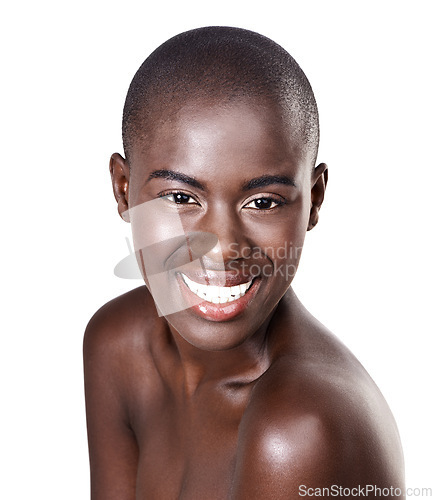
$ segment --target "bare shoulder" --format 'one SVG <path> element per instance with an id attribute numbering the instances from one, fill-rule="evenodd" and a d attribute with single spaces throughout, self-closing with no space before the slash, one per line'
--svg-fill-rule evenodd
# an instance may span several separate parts
<path id="1" fill-rule="evenodd" d="M 262 497 L 260 493 L 264 487 L 263 498 L 297 498 L 310 488 L 338 486 L 351 488 L 368 484 L 386 487 L 404 488 L 402 450 L 396 425 L 387 403 L 376 385 L 358 361 L 334 336 L 318 323 L 312 322 L 304 344 L 278 358 L 256 384 L 240 428 L 235 493 L 235 498 Z"/>
<path id="2" fill-rule="evenodd" d="M 129 500 L 135 497 L 135 491 L 138 457 L 138 447 L 136 437 L 131 425 L 131 403 L 136 375 L 136 366 L 148 365 L 144 361 L 149 352 L 149 332 L 157 315 L 153 314 L 152 305 L 145 287 L 140 287 L 109 302 L 99 309 L 90 320 L 85 332 L 83 352 L 84 358 L 84 375 L 91 478 L 92 500 Z"/>
<path id="3" fill-rule="evenodd" d="M 131 388 L 137 384 L 137 378 L 138 370 L 152 370 L 152 363 L 150 351 L 151 334 L 155 332 L 161 322 L 156 312 L 154 303 L 146 286 L 141 286 L 122 295 L 110 301 L 104 305 L 93 315 L 88 324 L 84 335 L 83 348 L 85 385 L 101 388 L 105 387 L 122 400 L 122 404 L 128 405 L 127 395 L 131 393 Z"/>
<path id="4" fill-rule="evenodd" d="M 101 348 L 108 351 L 115 345 L 117 349 L 123 345 L 127 344 L 135 338 L 139 337 L 138 332 L 142 332 L 148 330 L 147 326 L 154 314 L 155 308 L 151 297 L 145 286 L 141 286 L 111 300 L 97 310 L 90 320 L 87 326 L 84 337 L 84 352 Z"/>

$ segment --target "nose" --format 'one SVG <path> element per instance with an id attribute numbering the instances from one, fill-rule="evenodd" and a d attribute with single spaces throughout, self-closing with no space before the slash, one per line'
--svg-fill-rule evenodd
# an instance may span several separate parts
<path id="1" fill-rule="evenodd" d="M 241 219 L 235 208 L 220 203 L 218 206 L 210 207 L 200 221 L 200 231 L 203 231 L 214 234 L 219 240 L 212 250 L 207 253 L 204 257 L 204 264 L 209 266 L 222 262 L 225 267 L 232 262 L 245 260 L 249 258 L 251 254 L 253 246 L 251 240 Z"/>

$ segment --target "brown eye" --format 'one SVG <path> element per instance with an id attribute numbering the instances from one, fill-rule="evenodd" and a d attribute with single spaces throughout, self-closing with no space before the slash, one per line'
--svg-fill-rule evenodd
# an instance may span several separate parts
<path id="1" fill-rule="evenodd" d="M 275 200 L 274 198 L 268 197 L 261 197 L 263 198 L 258 198 L 249 202 L 249 203 L 245 205 L 245 208 L 252 208 L 258 210 L 268 210 L 276 207 L 282 204 L 283 203 L 279 200 Z"/>
<path id="2" fill-rule="evenodd" d="M 168 200 L 173 203 L 180 204 L 197 204 L 197 203 L 193 198 L 193 197 L 187 194 L 181 192 L 178 192 L 174 193 L 170 193 L 163 196 Z"/>

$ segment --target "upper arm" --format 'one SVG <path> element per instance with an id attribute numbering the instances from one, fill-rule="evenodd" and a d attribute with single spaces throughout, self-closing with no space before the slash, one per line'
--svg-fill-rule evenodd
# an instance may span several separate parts
<path id="1" fill-rule="evenodd" d="M 313 486 L 325 486 L 333 483 L 337 479 L 336 474 L 337 457 L 326 436 L 320 420 L 314 416 L 305 415 L 297 419 L 292 418 L 286 427 L 268 421 L 265 425 L 246 430 L 240 437 L 234 485 L 234 499 L 272 498 L 276 500 L 282 499 L 299 498 L 299 489 L 302 485 Z"/>
<path id="2" fill-rule="evenodd" d="M 113 334 L 113 327 L 104 316 L 104 312 L 98 312 L 90 322 L 85 332 L 83 349 L 86 410 L 91 478 L 91 500 L 135 500 L 135 491 L 138 456 L 138 448 L 134 434 L 129 426 L 127 409 L 123 390 L 125 363 L 123 362 L 119 344 Z"/>
<path id="3" fill-rule="evenodd" d="M 273 397 L 250 413 L 240 427 L 233 495 L 234 500 L 262 498 L 287 499 L 304 497 L 308 488 L 332 488 L 333 486 L 352 489 L 361 485 L 375 485 L 380 488 L 400 488 L 404 495 L 404 474 L 401 446 L 394 421 L 387 406 L 373 396 L 364 402 L 332 391 L 321 395 L 313 389 L 305 392 L 300 386 L 299 393 L 308 394 L 306 401 Z"/>
<path id="4" fill-rule="evenodd" d="M 398 473 L 392 463 L 388 461 L 392 457 L 376 443 L 369 442 L 366 436 L 344 436 L 342 432 L 331 434 L 318 417 L 307 415 L 289 423 L 287 429 L 275 428 L 264 429 L 255 436 L 251 435 L 244 441 L 239 450 L 233 492 L 233 500 L 270 498 L 274 500 L 298 498 L 302 496 L 313 496 L 316 488 L 328 488 L 330 492 L 336 491 L 338 487 L 351 489 L 366 485 L 374 485 L 381 489 L 393 487 L 395 491 L 399 487 L 404 495 L 403 475 Z M 397 495 L 396 498 L 405 498 Z"/>

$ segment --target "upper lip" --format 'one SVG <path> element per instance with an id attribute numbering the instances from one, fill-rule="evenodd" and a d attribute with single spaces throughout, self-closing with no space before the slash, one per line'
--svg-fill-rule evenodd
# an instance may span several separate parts
<path id="1" fill-rule="evenodd" d="M 235 286 L 247 283 L 253 280 L 255 276 L 235 272 L 225 271 L 211 271 L 207 270 L 206 272 L 201 271 L 195 272 L 188 271 L 186 272 L 182 271 L 183 274 L 196 283 L 203 285 L 224 287 Z"/>

